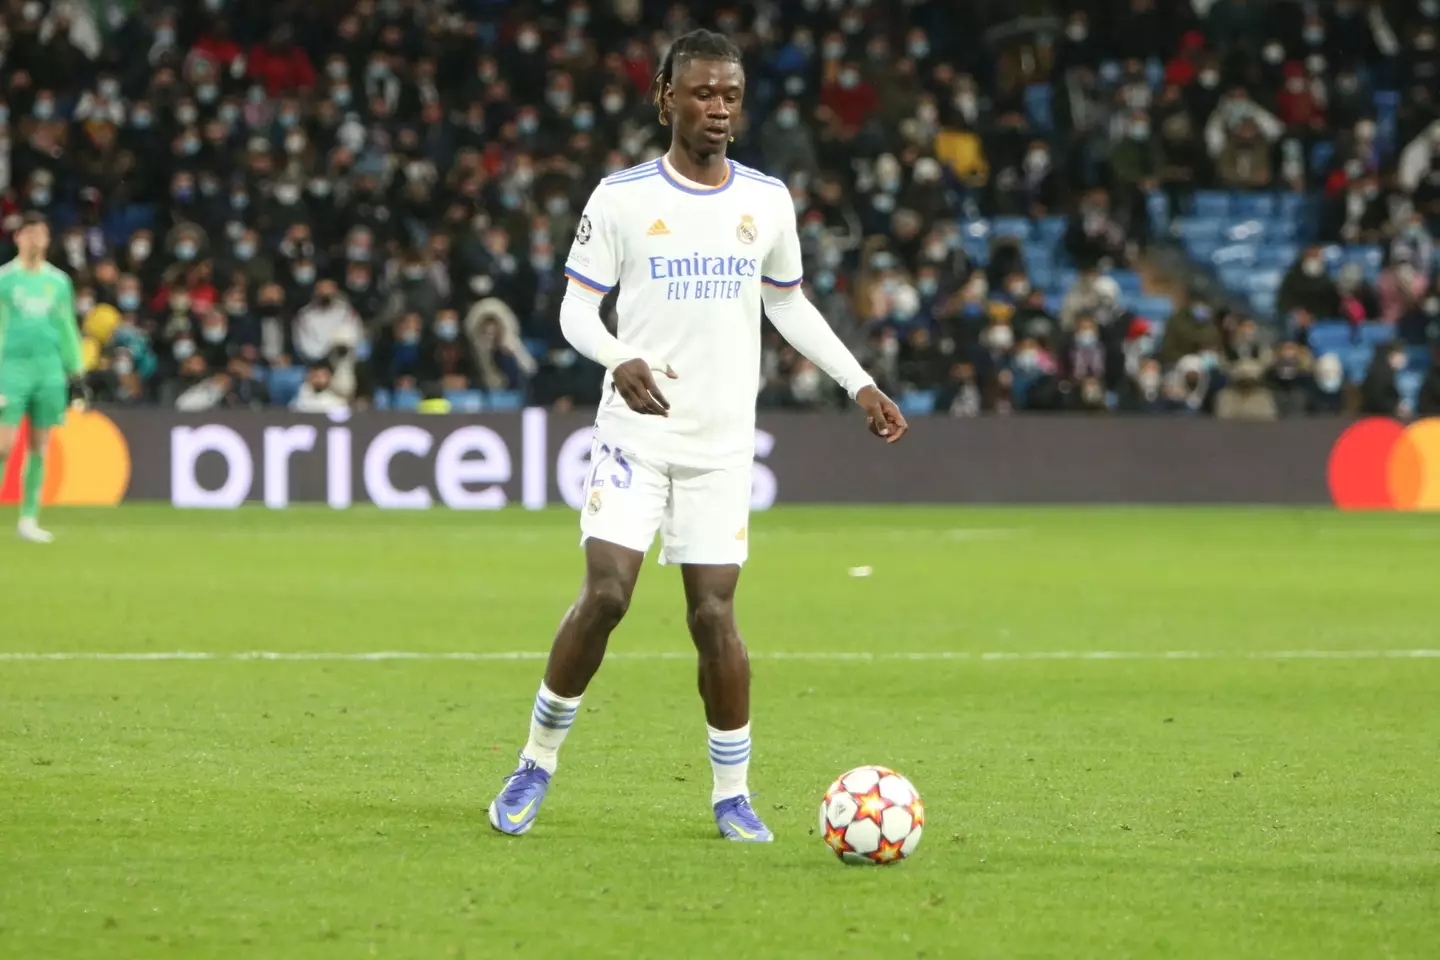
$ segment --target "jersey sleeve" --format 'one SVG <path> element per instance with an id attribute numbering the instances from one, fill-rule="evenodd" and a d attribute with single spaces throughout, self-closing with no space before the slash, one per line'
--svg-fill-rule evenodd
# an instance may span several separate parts
<path id="1" fill-rule="evenodd" d="M 762 264 L 762 285 L 782 289 L 798 287 L 803 280 L 803 261 L 795 211 L 787 193 L 782 195 L 785 201 L 783 209 L 777 210 L 777 218 L 782 225 Z"/>
<path id="2" fill-rule="evenodd" d="M 596 187 L 582 212 L 566 263 L 564 272 L 570 283 L 570 289 L 584 291 L 594 295 L 597 300 L 610 292 L 618 282 L 622 259 L 617 223 L 606 189 L 603 185 Z"/>
<path id="3" fill-rule="evenodd" d="M 73 282 L 68 276 L 62 274 L 59 279 L 60 297 L 51 312 L 51 320 L 55 327 L 60 347 L 62 360 L 67 374 L 77 376 L 83 372 L 83 368 L 75 306 L 75 300 Z"/>

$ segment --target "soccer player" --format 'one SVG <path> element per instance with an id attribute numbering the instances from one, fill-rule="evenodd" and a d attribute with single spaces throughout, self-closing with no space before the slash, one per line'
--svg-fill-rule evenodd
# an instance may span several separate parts
<path id="1" fill-rule="evenodd" d="M 700 30 L 676 38 L 654 80 L 660 122 L 673 128 L 667 155 L 603 179 L 587 202 L 567 261 L 568 288 L 560 310 L 563 333 L 576 350 L 607 368 L 580 528 L 587 566 L 581 591 L 558 630 L 533 708 L 528 743 L 488 813 L 493 828 L 512 835 L 531 829 L 556 770 L 558 750 L 578 714 L 582 695 L 602 662 L 609 636 L 625 615 L 646 553 L 659 531 L 664 545 L 659 562 L 681 566 L 689 629 L 699 658 L 698 683 L 708 725 L 714 819 L 722 836 L 739 842 L 769 842 L 773 836 L 749 803 L 750 675 L 747 653 L 736 627 L 733 600 L 748 546 L 747 535 L 761 351 L 761 305 L 780 334 L 845 388 L 866 414 L 871 432 L 892 443 L 908 429 L 896 405 L 880 391 L 801 291 L 802 263 L 793 202 L 784 183 L 727 159 L 726 149 L 744 97 L 740 50 L 722 35 Z M 618 285 L 618 338 L 606 330 L 598 314 L 602 296 Z"/>
<path id="2" fill-rule="evenodd" d="M 62 425 L 68 403 L 83 404 L 82 365 L 72 282 L 64 272 L 45 261 L 50 244 L 50 228 L 43 215 L 26 214 L 16 235 L 18 257 L 0 268 L 0 477 L 4 476 L 7 459 L 14 447 L 19 423 L 29 415 L 29 454 L 25 461 L 18 535 L 29 542 L 48 543 L 54 538 L 38 526 L 39 506 L 43 487 L 46 451 L 51 428 Z"/>

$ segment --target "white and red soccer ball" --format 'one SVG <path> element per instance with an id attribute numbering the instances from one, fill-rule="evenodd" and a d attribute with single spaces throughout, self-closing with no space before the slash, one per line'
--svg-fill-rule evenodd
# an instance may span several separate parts
<path id="1" fill-rule="evenodd" d="M 820 807 L 820 828 L 825 843 L 844 863 L 856 865 L 887 865 L 897 863 L 913 854 L 921 838 L 925 817 L 924 807 L 918 792 L 906 778 L 888 768 L 877 766 L 862 766 L 843 774 L 826 791 Z"/>

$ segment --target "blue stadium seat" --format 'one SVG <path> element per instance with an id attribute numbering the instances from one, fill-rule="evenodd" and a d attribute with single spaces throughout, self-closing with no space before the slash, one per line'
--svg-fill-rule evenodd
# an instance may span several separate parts
<path id="1" fill-rule="evenodd" d="M 1263 245 L 1258 248 L 1258 262 L 1265 266 L 1289 269 L 1299 257 L 1299 245 L 1294 243 L 1276 243 Z"/>
<path id="2" fill-rule="evenodd" d="M 1219 278 L 1225 287 L 1234 291 L 1244 291 L 1250 274 L 1250 267 L 1243 265 L 1226 265 L 1220 267 L 1218 271 Z"/>
<path id="3" fill-rule="evenodd" d="M 279 367 L 270 369 L 267 384 L 273 405 L 285 407 L 290 405 L 298 395 L 306 377 L 306 370 L 301 367 Z"/>
<path id="4" fill-rule="evenodd" d="M 1417 404 L 1418 397 L 1425 375 L 1423 371 L 1407 369 L 1396 374 L 1396 386 L 1403 400 L 1413 408 Z"/>
<path id="5" fill-rule="evenodd" d="M 1269 220 L 1276 214 L 1276 205 L 1275 198 L 1268 194 L 1262 194 L 1240 193 L 1235 195 L 1232 201 L 1232 211 L 1236 218 Z"/>
<path id="6" fill-rule="evenodd" d="M 1053 130 L 1053 89 L 1049 83 L 1027 84 L 1025 95 L 1026 112 L 1032 126 L 1040 133 L 1047 134 Z"/>
<path id="7" fill-rule="evenodd" d="M 1345 370 L 1347 380 L 1358 383 L 1363 381 L 1373 358 L 1374 348 L 1368 345 L 1355 345 L 1338 352 Z"/>
<path id="8" fill-rule="evenodd" d="M 1277 296 L 1275 290 L 1259 289 L 1254 289 L 1249 292 L 1248 299 L 1252 309 L 1265 317 L 1275 313 Z"/>
<path id="9" fill-rule="evenodd" d="M 1363 325 L 1360 329 L 1360 341 L 1376 346 L 1389 343 L 1396 338 L 1396 329 L 1394 325 L 1381 322 L 1371 322 Z"/>
<path id="10" fill-rule="evenodd" d="M 1218 267 L 1239 266 L 1250 267 L 1255 265 L 1259 259 L 1260 245 L 1255 243 L 1232 243 L 1217 247 L 1211 254 L 1209 261 Z"/>
<path id="11" fill-rule="evenodd" d="M 1073 268 L 1062 268 L 1055 271 L 1050 289 L 1061 294 L 1067 293 L 1074 285 L 1079 275 L 1079 271 Z"/>
<path id="12" fill-rule="evenodd" d="M 905 416 L 924 416 L 933 413 L 936 405 L 936 395 L 934 390 L 912 390 L 904 393 L 900 396 L 898 405 Z"/>
<path id="13" fill-rule="evenodd" d="M 1153 321 L 1161 321 L 1168 320 L 1174 313 L 1174 304 L 1170 297 L 1149 295 L 1147 296 L 1139 296 L 1133 299 L 1131 309 L 1136 313 Z"/>
<path id="14" fill-rule="evenodd" d="M 387 411 L 391 409 L 393 399 L 390 391 L 385 388 L 380 388 L 376 390 L 372 399 L 372 408 L 377 411 Z"/>
<path id="15" fill-rule="evenodd" d="M 393 396 L 392 409 L 402 412 L 413 413 L 417 411 L 421 400 L 421 394 L 416 389 L 402 389 L 396 391 Z"/>
<path id="16" fill-rule="evenodd" d="M 523 406 L 524 397 L 521 391 L 490 391 L 488 395 L 488 405 L 489 409 L 500 412 L 512 412 L 520 410 Z"/>
<path id="17" fill-rule="evenodd" d="M 1361 263 L 1368 271 L 1379 271 L 1382 265 L 1384 257 L 1383 248 L 1379 245 L 1356 245 L 1342 248 L 1342 262 L 1346 263 L 1355 262 Z"/>
<path id="18" fill-rule="evenodd" d="M 1278 291 L 1283 279 L 1281 271 L 1274 269 L 1259 269 L 1249 271 L 1246 278 L 1246 288 L 1252 291 L 1261 290 L 1273 292 Z"/>
<path id="19" fill-rule="evenodd" d="M 1027 266 L 1027 271 L 1032 287 L 1045 290 L 1052 289 L 1055 283 L 1055 270 L 1048 265 L 1043 267 L 1035 266 Z"/>
<path id="20" fill-rule="evenodd" d="M 1223 221 L 1214 217 L 1200 217 L 1183 217 L 1176 221 L 1176 229 L 1180 237 L 1184 240 L 1218 240 L 1222 233 Z"/>
<path id="21" fill-rule="evenodd" d="M 1407 347 L 1408 369 L 1423 371 L 1428 370 L 1431 365 L 1431 349 L 1427 346 L 1413 346 Z"/>
<path id="22" fill-rule="evenodd" d="M 1164 230 L 1169 224 L 1171 217 L 1171 209 L 1168 195 L 1161 191 L 1157 191 L 1147 196 L 1147 210 L 1152 228 L 1156 230 Z"/>
<path id="23" fill-rule="evenodd" d="M 1012 237 L 1022 240 L 1028 240 L 1031 234 L 1031 223 L 1027 218 L 1021 217 L 1004 216 L 993 218 L 991 222 L 991 235 L 995 237 Z"/>
<path id="24" fill-rule="evenodd" d="M 1197 192 L 1194 197 L 1194 213 L 1196 218 L 1207 218 L 1219 220 L 1228 219 L 1231 215 L 1231 194 L 1224 191 L 1217 191 L 1207 190 Z"/>
<path id="25" fill-rule="evenodd" d="M 1327 141 L 1321 141 L 1314 144 L 1311 149 L 1309 170 L 1314 175 L 1322 176 L 1329 170 L 1336 151 L 1335 142 Z"/>
<path id="26" fill-rule="evenodd" d="M 967 257 L 973 265 L 982 267 L 987 265 L 989 260 L 989 240 L 984 237 L 965 236 L 962 241 L 962 247 Z"/>
<path id="27" fill-rule="evenodd" d="M 1048 216 L 1036 222 L 1034 232 L 1040 242 L 1053 246 L 1061 241 L 1068 227 L 1068 222 L 1064 216 Z"/>
<path id="28" fill-rule="evenodd" d="M 1316 357 L 1329 353 L 1341 353 L 1351 346 L 1354 338 L 1351 326 L 1343 321 L 1323 321 L 1315 324 L 1311 329 L 1308 337 L 1311 351 Z"/>
<path id="29" fill-rule="evenodd" d="M 1058 318 L 1063 308 L 1064 294 L 1047 293 L 1045 300 L 1045 305 L 1046 311 L 1054 317 Z"/>
<path id="30" fill-rule="evenodd" d="M 1210 238 L 1187 238 L 1184 242 L 1186 250 L 1195 261 L 1202 263 L 1211 263 L 1216 253 L 1224 246 L 1217 236 Z"/>
<path id="31" fill-rule="evenodd" d="M 485 407 L 485 395 L 479 390 L 458 390 L 445 392 L 445 399 L 450 405 L 453 413 L 472 414 L 481 412 Z"/>
<path id="32" fill-rule="evenodd" d="M 549 343 L 547 339 L 542 337 L 532 337 L 523 339 L 523 344 L 530 355 L 538 361 L 544 360 L 548 356 L 549 350 Z"/>

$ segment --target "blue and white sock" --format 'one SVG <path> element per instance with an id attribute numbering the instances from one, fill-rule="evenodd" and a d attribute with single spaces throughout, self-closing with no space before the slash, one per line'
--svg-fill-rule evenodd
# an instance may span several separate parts
<path id="1" fill-rule="evenodd" d="M 558 751 L 575 719 L 582 697 L 567 698 L 556 695 L 542 682 L 534 702 L 528 742 L 522 752 L 523 757 L 530 759 L 547 772 L 553 774 L 558 764 Z"/>
<path id="2" fill-rule="evenodd" d="M 721 731 L 707 725 L 709 750 L 713 773 L 712 804 L 738 796 L 748 796 L 748 770 L 751 750 L 750 725 L 732 731 Z"/>

